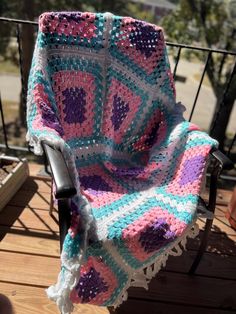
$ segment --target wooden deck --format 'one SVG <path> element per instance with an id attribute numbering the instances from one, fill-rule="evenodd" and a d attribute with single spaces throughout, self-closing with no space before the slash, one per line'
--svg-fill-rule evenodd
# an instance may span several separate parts
<path id="1" fill-rule="evenodd" d="M 31 175 L 15 196 L 0 214 L 0 314 L 52 314 L 59 313 L 54 303 L 47 299 L 44 289 L 55 282 L 60 266 L 57 216 L 55 211 L 53 217 L 49 216 L 50 180 L 46 178 L 38 177 L 39 166 L 30 164 Z M 230 195 L 228 191 L 220 191 L 216 215 L 207 250 L 195 276 L 190 276 L 186 273 L 196 253 L 199 242 L 199 238 L 189 241 L 187 246 L 188 250 L 180 257 L 170 257 L 166 268 L 160 272 L 156 278 L 152 280 L 149 291 L 137 288 L 129 290 L 129 300 L 116 310 L 115 314 L 171 314 L 176 313 L 206 314 L 224 314 L 236 312 L 236 232 L 229 225 L 224 216 L 224 212 Z M 79 306 L 74 313 L 93 314 L 104 314 L 110 312 L 105 308 L 100 308 L 86 305 Z M 204 222 L 199 221 L 201 228 Z"/>

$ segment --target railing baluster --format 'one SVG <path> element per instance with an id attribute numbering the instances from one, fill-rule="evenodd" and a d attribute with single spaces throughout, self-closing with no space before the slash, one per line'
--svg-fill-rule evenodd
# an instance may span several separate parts
<path id="1" fill-rule="evenodd" d="M 180 47 L 179 47 L 176 59 L 176 61 L 173 73 L 173 77 L 175 80 L 176 74 L 176 73 L 178 65 L 181 52 L 182 48 Z"/>
<path id="2" fill-rule="evenodd" d="M 210 58 L 212 54 L 211 50 L 210 52 L 209 50 L 205 64 L 204 69 L 202 73 L 202 74 L 198 88 L 193 104 L 189 119 L 189 121 L 191 121 L 195 108 L 198 98 L 202 84 L 205 74 Z"/>
<path id="3" fill-rule="evenodd" d="M 17 24 L 16 28 L 17 40 L 18 46 L 19 60 L 20 66 L 21 84 L 21 101 L 20 105 L 25 104 L 26 98 L 25 84 L 24 80 L 23 69 L 23 57 L 21 43 L 21 33 L 20 26 L 21 25 Z"/>
<path id="4" fill-rule="evenodd" d="M 0 108 L 1 116 L 2 124 L 4 139 L 4 143 L 7 149 L 8 147 L 9 149 L 8 143 L 7 134 L 4 118 L 3 109 L 1 97 L 1 93 L 0 96 Z"/>
<path id="5" fill-rule="evenodd" d="M 191 120 L 195 109 L 201 88 L 204 77 L 210 58 L 213 53 L 224 56 L 222 60 L 221 65 L 227 56 L 236 56 L 236 52 L 226 50 L 187 45 L 183 44 L 166 42 L 167 47 L 173 47 L 177 49 L 176 60 L 173 72 L 173 76 L 175 79 L 180 59 L 182 57 L 181 53 L 183 48 L 185 49 L 196 51 L 206 52 L 208 54 L 206 60 L 205 65 L 200 81 L 198 88 L 191 111 L 190 115 L 189 120 Z M 21 79 L 22 89 L 21 97 L 21 102 L 25 105 L 26 96 L 24 72 L 23 57 L 24 57 L 22 49 L 22 25 L 33 25 L 37 27 L 39 23 L 32 21 L 15 19 L 0 17 L 0 23 L 7 23 L 16 25 L 16 32 L 18 47 L 19 59 L 19 63 Z M 2 119 L 3 129 L 4 142 L 0 144 L 0 148 L 9 148 L 13 150 L 20 151 L 26 151 L 30 150 L 25 147 L 15 146 L 8 144 L 7 132 L 7 128 L 4 121 L 4 115 L 1 100 L 0 98 L 0 115 Z M 224 106 L 225 99 L 227 95 L 234 73 L 235 75 L 236 63 L 227 84 L 226 88 L 222 97 L 222 104 L 220 109 L 216 116 L 215 123 L 217 123 L 218 118 L 221 111 Z M 234 138 L 230 144 L 228 151 L 228 155 L 235 144 L 236 139 L 234 135 Z"/>
<path id="6" fill-rule="evenodd" d="M 234 76 L 236 73 L 236 61 L 235 59 L 234 67 L 232 71 L 228 81 L 227 84 L 226 88 L 223 95 L 223 101 L 224 101 L 227 94 L 232 81 Z"/>
<path id="7" fill-rule="evenodd" d="M 223 94 L 222 99 L 219 110 L 218 111 L 216 115 L 215 120 L 212 127 L 210 131 L 210 133 L 214 130 L 218 120 L 223 108 L 225 100 L 227 94 L 232 81 L 234 76 L 236 73 L 236 62 L 235 60 L 234 67 L 228 80 L 227 85 L 225 89 Z"/>
<path id="8" fill-rule="evenodd" d="M 236 133 L 235 133 L 233 138 L 228 149 L 227 154 L 229 157 L 231 153 L 231 151 L 235 143 L 236 139 Z"/>

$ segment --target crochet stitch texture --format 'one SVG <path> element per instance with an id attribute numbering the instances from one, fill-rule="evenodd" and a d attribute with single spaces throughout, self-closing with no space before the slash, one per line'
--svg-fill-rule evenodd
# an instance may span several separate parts
<path id="1" fill-rule="evenodd" d="M 218 145 L 208 135 L 200 131 L 197 126 L 184 120 L 182 115 L 183 106 L 175 101 L 175 89 L 167 55 L 162 28 L 154 25 L 128 17 L 121 17 L 106 13 L 55 12 L 42 14 L 39 19 L 39 30 L 29 79 L 27 120 L 28 124 L 28 139 L 36 154 L 42 153 L 40 142 L 45 139 L 49 142 L 60 147 L 65 156 L 78 192 L 71 202 L 71 227 L 65 240 L 61 256 L 62 266 L 57 285 L 48 288 L 48 296 L 56 301 L 62 313 L 66 314 L 72 311 L 74 303 L 86 303 L 105 306 L 118 305 L 127 298 L 127 290 L 129 286 L 142 286 L 147 288 L 147 283 L 166 262 L 168 255 L 177 255 L 181 253 L 180 243 L 184 244 L 187 236 L 194 236 L 196 232 L 195 223 L 197 216 L 197 206 L 202 179 L 208 155 L 212 147 Z"/>

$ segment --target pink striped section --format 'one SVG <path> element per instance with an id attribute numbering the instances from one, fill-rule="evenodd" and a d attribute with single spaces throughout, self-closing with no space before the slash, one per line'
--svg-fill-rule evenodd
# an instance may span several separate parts
<path id="1" fill-rule="evenodd" d="M 131 253 L 135 258 L 141 262 L 145 261 L 154 254 L 158 252 L 148 253 L 146 252 L 139 241 L 140 235 L 143 232 L 154 223 L 159 219 L 163 219 L 167 222 L 170 227 L 170 231 L 174 232 L 177 236 L 181 236 L 184 231 L 186 227 L 186 224 L 178 219 L 172 214 L 171 214 L 166 210 L 164 210 L 160 207 L 154 207 L 144 214 L 138 219 L 134 223 L 130 224 L 127 228 L 123 230 L 122 235 L 122 239 L 124 240 L 125 244 Z"/>

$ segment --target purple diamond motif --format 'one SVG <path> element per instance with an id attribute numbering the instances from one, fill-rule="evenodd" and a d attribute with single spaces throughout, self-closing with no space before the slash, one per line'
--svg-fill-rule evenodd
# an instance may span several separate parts
<path id="1" fill-rule="evenodd" d="M 142 173 L 144 170 L 144 168 L 142 167 L 133 167 L 129 168 L 117 168 L 115 172 L 118 176 L 122 176 L 135 177 Z"/>
<path id="2" fill-rule="evenodd" d="M 149 227 L 143 232 L 140 235 L 139 241 L 140 241 L 142 246 L 147 253 L 151 253 L 160 249 L 160 248 L 174 240 L 176 237 L 175 233 L 170 230 L 170 226 L 168 224 L 165 219 L 161 218 L 163 219 L 159 219 L 153 224 Z"/>
<path id="3" fill-rule="evenodd" d="M 106 181 L 101 178 L 102 177 L 97 175 L 94 175 L 90 176 L 84 176 L 80 178 L 81 185 L 87 190 L 90 190 L 91 193 L 95 195 L 98 195 L 104 192 L 112 191 L 112 189 Z"/>
<path id="4" fill-rule="evenodd" d="M 152 129 L 149 135 L 148 134 L 148 138 L 145 140 L 145 144 L 149 147 L 152 147 L 156 141 L 157 139 L 157 133 L 160 125 L 160 121 L 159 123 L 158 121 Z"/>
<path id="5" fill-rule="evenodd" d="M 116 94 L 113 99 L 113 108 L 112 112 L 113 114 L 111 118 L 112 124 L 113 122 L 114 130 L 116 131 L 119 129 L 123 121 L 126 117 L 130 109 L 128 103 L 126 103 Z"/>
<path id="6" fill-rule="evenodd" d="M 92 267 L 91 267 L 88 273 L 80 277 L 80 279 L 76 287 L 78 294 L 82 301 L 81 303 L 87 303 L 92 299 L 96 297 L 96 295 L 102 292 L 106 292 L 108 289 L 108 287 L 104 281 L 104 279 L 100 277 L 100 274 Z"/>
<path id="7" fill-rule="evenodd" d="M 86 93 L 84 89 L 82 88 L 67 88 L 67 89 L 62 92 L 62 93 L 65 98 L 63 101 L 63 103 L 65 106 L 63 110 L 65 114 L 65 121 L 70 124 L 75 123 L 83 123 L 86 119 L 85 115 L 84 115 L 86 111 L 85 107 L 86 105 Z"/>
<path id="8" fill-rule="evenodd" d="M 204 164 L 204 156 L 196 156 L 192 158 L 187 160 L 186 160 L 183 166 L 183 172 L 182 172 L 179 184 L 182 186 L 188 184 L 188 183 L 192 183 L 197 179 L 198 179 L 202 170 L 202 168 Z"/>
<path id="9" fill-rule="evenodd" d="M 135 30 L 132 30 L 129 36 L 130 41 L 136 48 L 138 50 L 148 58 L 151 57 L 152 53 L 156 50 L 157 43 L 159 39 L 160 36 L 158 32 L 153 30 L 153 26 L 145 25 L 141 22 L 135 22 Z"/>
<path id="10" fill-rule="evenodd" d="M 65 18 L 66 18 L 68 22 L 75 21 L 73 22 L 79 23 L 81 20 L 81 13 L 78 12 L 74 13 L 65 12 L 65 13 L 59 15 L 59 20 L 61 21 Z M 53 14 L 52 16 L 52 20 L 54 18 Z"/>

